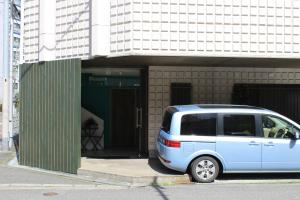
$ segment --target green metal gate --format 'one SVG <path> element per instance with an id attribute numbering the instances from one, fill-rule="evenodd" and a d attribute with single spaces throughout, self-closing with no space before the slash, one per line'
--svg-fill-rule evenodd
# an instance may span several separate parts
<path id="1" fill-rule="evenodd" d="M 77 170 L 80 166 L 80 150 L 81 144 L 80 140 L 81 130 L 81 61 L 78 59 L 71 59 L 69 60 L 50 61 L 31 64 L 24 64 L 20 66 L 20 164 L 22 165 L 40 168 L 50 170 L 71 173 L 77 173 Z"/>

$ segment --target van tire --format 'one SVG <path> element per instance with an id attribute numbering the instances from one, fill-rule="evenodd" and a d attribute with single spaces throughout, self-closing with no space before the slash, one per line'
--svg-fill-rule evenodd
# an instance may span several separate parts
<path id="1" fill-rule="evenodd" d="M 204 156 L 196 159 L 191 163 L 191 174 L 193 178 L 196 182 L 205 183 L 209 183 L 214 181 L 218 175 L 219 173 L 219 165 L 217 161 L 213 158 L 208 156 Z"/>

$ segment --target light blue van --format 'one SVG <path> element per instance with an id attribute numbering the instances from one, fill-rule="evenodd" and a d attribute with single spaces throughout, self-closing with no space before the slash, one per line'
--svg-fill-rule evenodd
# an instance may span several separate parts
<path id="1" fill-rule="evenodd" d="M 270 172 L 300 172 L 300 142 L 299 138 L 300 130 L 300 126 L 293 121 L 275 112 L 266 109 L 248 106 L 234 105 L 215 105 L 204 104 L 202 105 L 188 105 L 168 107 L 165 112 L 163 121 L 157 141 L 157 146 L 158 156 L 163 165 L 172 169 L 183 172 L 190 172 L 195 181 L 202 182 L 213 182 L 219 173 L 247 173 Z"/>

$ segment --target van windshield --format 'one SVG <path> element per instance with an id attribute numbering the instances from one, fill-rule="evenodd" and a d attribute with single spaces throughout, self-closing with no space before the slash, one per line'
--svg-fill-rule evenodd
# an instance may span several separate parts
<path id="1" fill-rule="evenodd" d="M 172 116 L 173 116 L 173 112 L 166 111 L 164 115 L 162 124 L 161 128 L 164 132 L 169 133 L 171 124 Z"/>

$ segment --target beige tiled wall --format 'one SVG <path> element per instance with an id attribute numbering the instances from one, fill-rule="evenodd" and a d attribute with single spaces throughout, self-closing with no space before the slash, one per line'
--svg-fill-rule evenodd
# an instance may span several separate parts
<path id="1" fill-rule="evenodd" d="M 155 152 L 155 141 L 161 122 L 164 109 L 169 105 L 170 99 L 170 82 L 185 82 L 192 83 L 192 99 L 193 103 L 230 103 L 232 90 L 234 83 L 267 83 L 290 84 L 300 84 L 300 69 L 276 68 L 227 68 L 219 67 L 215 68 L 211 67 L 172 67 L 150 66 L 149 69 L 149 122 L 148 126 L 149 136 L 148 144 L 150 156 L 153 156 Z"/>

